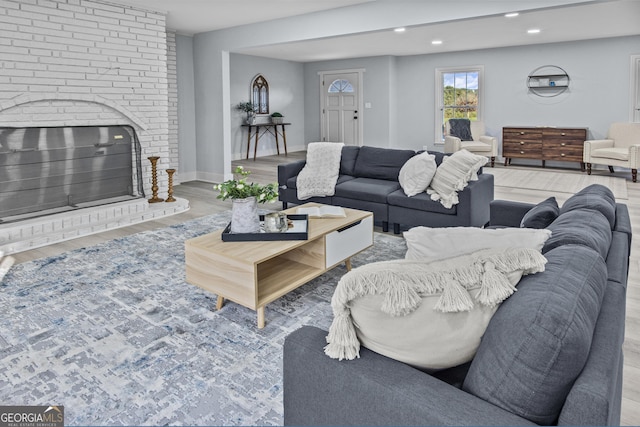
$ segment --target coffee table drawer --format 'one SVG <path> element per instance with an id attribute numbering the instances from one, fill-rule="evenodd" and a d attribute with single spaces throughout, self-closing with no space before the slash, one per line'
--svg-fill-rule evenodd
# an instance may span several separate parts
<path id="1" fill-rule="evenodd" d="M 359 222 L 330 233 L 325 236 L 326 252 L 325 258 L 326 262 L 326 269 L 344 261 L 354 255 L 373 244 L 373 216 L 371 215 L 363 219 Z"/>

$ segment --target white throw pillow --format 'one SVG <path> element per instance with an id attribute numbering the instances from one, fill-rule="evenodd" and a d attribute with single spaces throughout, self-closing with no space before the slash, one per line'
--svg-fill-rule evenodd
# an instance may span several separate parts
<path id="1" fill-rule="evenodd" d="M 405 257 L 407 259 L 429 261 L 439 260 L 471 253 L 486 248 L 500 249 L 511 248 L 530 248 L 541 251 L 545 243 L 551 235 L 551 231 L 546 229 L 511 228 L 491 229 L 484 229 L 472 227 L 455 227 L 433 228 L 420 226 L 413 228 L 403 233 L 408 248 Z"/>
<path id="2" fill-rule="evenodd" d="M 426 152 L 424 152 L 409 159 L 402 167 L 399 173 L 399 182 L 406 195 L 410 197 L 425 191 L 426 190 L 435 174 L 437 166 L 435 160 L 435 156 Z"/>
<path id="3" fill-rule="evenodd" d="M 488 162 L 488 157 L 476 155 L 464 149 L 462 149 L 443 159 L 442 163 L 439 165 L 427 191 L 431 196 L 431 200 L 439 200 L 444 207 L 449 208 L 459 203 L 457 192 L 462 190 L 468 185 L 468 181 L 478 180 L 477 171 Z"/>
<path id="4" fill-rule="evenodd" d="M 359 356 L 360 344 L 380 354 L 426 370 L 439 370 L 459 365 L 473 359 L 488 323 L 500 304 L 516 290 L 515 286 L 523 275 L 544 271 L 546 260 L 538 250 L 528 248 L 484 250 L 450 259 L 431 262 L 408 260 L 397 260 L 368 264 L 348 272 L 339 282 L 332 299 L 334 319 L 329 331 L 325 353 L 332 358 L 351 360 Z"/>

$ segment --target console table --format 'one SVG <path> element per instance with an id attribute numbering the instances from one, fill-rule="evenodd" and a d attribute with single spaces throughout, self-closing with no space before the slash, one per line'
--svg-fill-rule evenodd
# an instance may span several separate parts
<path id="1" fill-rule="evenodd" d="M 511 163 L 512 158 L 540 159 L 544 168 L 546 160 L 579 162 L 581 171 L 585 171 L 585 165 L 583 161 L 583 152 L 584 142 L 587 138 L 587 128 L 528 127 L 503 127 L 503 156 L 505 160 L 505 166 Z"/>
<path id="2" fill-rule="evenodd" d="M 292 123 L 257 123 L 255 124 L 243 124 L 242 126 L 248 128 L 247 141 L 247 150 L 246 159 L 248 159 L 250 150 L 252 135 L 255 141 L 254 144 L 254 160 L 255 162 L 257 151 L 258 141 L 264 134 L 269 133 L 275 137 L 276 147 L 278 156 L 280 153 L 278 136 L 281 135 L 283 140 L 285 155 L 287 155 L 286 135 L 285 126 Z M 277 129 L 280 125 L 281 130 Z"/>

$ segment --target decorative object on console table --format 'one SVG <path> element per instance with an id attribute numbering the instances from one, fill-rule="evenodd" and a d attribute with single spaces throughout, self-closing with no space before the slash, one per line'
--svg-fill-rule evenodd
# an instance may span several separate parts
<path id="1" fill-rule="evenodd" d="M 147 158 L 151 161 L 152 171 L 152 198 L 147 201 L 150 203 L 155 203 L 162 202 L 165 200 L 158 197 L 158 191 L 159 189 L 157 181 L 157 163 L 160 157 L 158 156 L 152 156 Z"/>
<path id="2" fill-rule="evenodd" d="M 246 113 L 247 117 L 246 118 L 246 124 L 247 124 L 251 125 L 255 123 L 256 118 L 255 109 L 255 105 L 250 102 L 240 102 L 240 103 L 236 105 L 236 109 L 237 109 Z"/>
<path id="3" fill-rule="evenodd" d="M 214 186 L 214 189 L 221 193 L 216 197 L 223 200 L 232 199 L 232 210 L 231 233 L 255 233 L 259 231 L 260 225 L 257 207 L 257 203 L 262 203 L 274 201 L 278 198 L 278 185 L 275 183 L 264 185 L 246 182 L 246 177 L 252 173 L 249 171 L 245 171 L 242 166 L 237 166 L 234 171 L 234 175 L 238 175 L 238 179 L 229 180 Z"/>
<path id="4" fill-rule="evenodd" d="M 580 170 L 584 172 L 583 151 L 584 142 L 587 138 L 587 128 L 528 127 L 503 127 L 503 155 L 505 159 L 505 166 L 511 163 L 511 158 L 540 159 L 544 168 L 547 160 L 556 161 L 567 161 L 580 163 Z"/>
<path id="5" fill-rule="evenodd" d="M 174 169 L 167 169 L 166 171 L 168 175 L 168 196 L 165 202 L 175 202 L 176 200 L 173 196 L 173 174 L 177 171 Z"/>
<path id="6" fill-rule="evenodd" d="M 271 114 L 271 120 L 273 124 L 282 124 L 284 121 L 284 117 L 281 113 L 277 112 L 275 112 Z"/>

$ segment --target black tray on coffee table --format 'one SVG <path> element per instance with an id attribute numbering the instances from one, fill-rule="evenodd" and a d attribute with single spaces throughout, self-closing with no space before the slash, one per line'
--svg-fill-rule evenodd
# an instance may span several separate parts
<path id="1" fill-rule="evenodd" d="M 256 233 L 231 233 L 231 223 L 229 223 L 223 231 L 221 237 L 223 241 L 228 242 L 264 241 L 275 241 L 298 240 L 308 240 L 308 215 L 304 214 L 288 214 L 287 219 L 292 222 L 293 226 L 286 231 L 275 233 L 270 233 L 266 232 L 262 229 L 264 220 L 264 215 L 260 215 L 261 231 Z"/>

